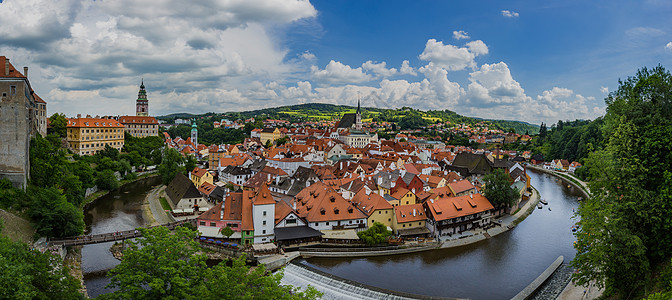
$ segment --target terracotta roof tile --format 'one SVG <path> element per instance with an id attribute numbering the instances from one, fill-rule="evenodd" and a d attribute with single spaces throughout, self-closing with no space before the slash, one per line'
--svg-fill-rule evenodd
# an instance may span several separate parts
<path id="1" fill-rule="evenodd" d="M 402 223 L 418 221 L 426 220 L 427 218 L 422 204 L 412 204 L 410 205 L 403 205 L 394 207 L 394 211 L 397 219 L 397 223 Z"/>
<path id="2" fill-rule="evenodd" d="M 158 125 L 158 121 L 156 118 L 149 116 L 120 116 L 119 118 L 119 122 L 123 124 L 154 124 Z"/>
<path id="3" fill-rule="evenodd" d="M 68 122 L 66 127 L 77 128 L 83 127 L 88 128 L 123 128 L 124 126 L 116 120 L 112 119 L 94 118 L 65 118 Z"/>
<path id="4" fill-rule="evenodd" d="M 473 195 L 468 195 L 456 197 L 443 198 L 425 202 L 434 220 L 438 221 L 451 219 L 459 217 L 466 216 L 490 210 L 494 208 L 490 202 L 481 194 L 471 194 Z"/>

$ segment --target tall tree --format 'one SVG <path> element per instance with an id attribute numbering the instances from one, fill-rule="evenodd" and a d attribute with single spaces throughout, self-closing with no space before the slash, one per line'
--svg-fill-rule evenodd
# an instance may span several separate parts
<path id="1" fill-rule="evenodd" d="M 608 293 L 625 298 L 630 297 L 642 288 L 652 267 L 668 259 L 672 248 L 672 197 L 669 188 L 672 184 L 672 88 L 672 75 L 660 66 L 653 69 L 641 69 L 635 76 L 619 82 L 619 88 L 606 98 L 607 112 L 602 130 L 606 139 L 605 149 L 590 154 L 588 161 L 592 166 L 590 189 L 594 195 L 589 200 L 582 203 L 579 212 L 581 229 L 577 232 L 577 254 L 572 263 L 578 270 L 573 277 L 583 284 L 594 279 L 598 284 L 606 287 Z"/>
<path id="2" fill-rule="evenodd" d="M 60 113 L 56 113 L 49 117 L 50 125 L 51 129 L 49 133 L 54 134 L 62 138 L 65 138 L 67 134 L 67 120 L 64 114 Z"/>

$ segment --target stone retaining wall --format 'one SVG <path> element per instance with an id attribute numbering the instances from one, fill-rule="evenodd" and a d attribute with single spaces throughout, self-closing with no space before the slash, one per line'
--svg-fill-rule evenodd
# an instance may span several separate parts
<path id="1" fill-rule="evenodd" d="M 564 256 L 559 256 L 550 266 L 531 283 L 525 288 L 515 296 L 511 300 L 524 300 L 528 299 L 534 295 L 534 294 L 542 285 L 562 264 L 564 260 Z"/>

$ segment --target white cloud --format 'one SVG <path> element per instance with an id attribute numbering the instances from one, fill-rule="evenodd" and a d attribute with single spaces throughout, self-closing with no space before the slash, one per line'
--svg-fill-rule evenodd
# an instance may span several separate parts
<path id="1" fill-rule="evenodd" d="M 475 54 L 476 55 L 483 55 L 488 54 L 488 48 L 485 44 L 485 43 L 480 40 L 476 40 L 468 43 L 466 45 L 471 53 Z"/>
<path id="2" fill-rule="evenodd" d="M 312 53 L 308 51 L 305 51 L 305 52 L 301 54 L 301 58 L 308 61 L 313 61 L 317 59 L 315 55 Z"/>
<path id="3" fill-rule="evenodd" d="M 320 70 L 317 66 L 311 66 L 311 73 L 314 78 L 321 82 L 333 84 L 360 83 L 370 81 L 373 77 L 363 72 L 362 67 L 354 68 L 347 65 L 331 60 L 324 69 Z"/>
<path id="4" fill-rule="evenodd" d="M 470 83 L 468 87 L 466 102 L 478 107 L 510 104 L 522 102 L 527 100 L 524 90 L 518 82 L 514 80 L 506 63 L 502 62 L 494 64 L 483 64 L 479 70 L 470 73 Z"/>
<path id="5" fill-rule="evenodd" d="M 461 30 L 459 31 L 453 31 L 453 38 L 457 40 L 465 39 L 469 39 L 470 37 L 467 32 Z"/>
<path id="6" fill-rule="evenodd" d="M 672 51 L 672 42 L 668 42 L 665 47 L 666 50 L 668 51 Z"/>
<path id="7" fill-rule="evenodd" d="M 476 68 L 476 63 L 474 60 L 476 56 L 486 54 L 488 51 L 487 46 L 480 40 L 469 42 L 466 48 L 461 48 L 450 44 L 446 45 L 441 42 L 434 39 L 429 39 L 426 44 L 424 51 L 419 55 L 419 59 L 432 62 L 438 66 L 451 71 L 461 70 L 467 68 Z"/>
<path id="8" fill-rule="evenodd" d="M 605 94 L 609 93 L 609 91 L 608 87 L 601 86 L 600 88 L 600 92 L 601 92 Z"/>
<path id="9" fill-rule="evenodd" d="M 514 11 L 506 10 L 502 10 L 501 12 L 504 17 L 510 18 L 514 18 L 519 17 L 519 13 Z"/>
<path id="10" fill-rule="evenodd" d="M 365 70 L 370 71 L 382 77 L 389 77 L 396 74 L 397 73 L 397 69 L 393 68 L 387 69 L 386 66 L 386 62 L 376 63 L 375 63 L 370 60 L 362 64 L 362 68 Z"/>
<path id="11" fill-rule="evenodd" d="M 414 68 L 410 66 L 410 64 L 408 60 L 404 60 L 399 71 L 400 74 L 406 75 L 410 75 L 417 76 L 417 73 Z"/>
<path id="12" fill-rule="evenodd" d="M 656 37 L 661 36 L 665 34 L 665 31 L 661 30 L 661 29 L 649 27 L 635 27 L 629 29 L 625 31 L 625 33 L 628 38 L 637 38 Z"/>

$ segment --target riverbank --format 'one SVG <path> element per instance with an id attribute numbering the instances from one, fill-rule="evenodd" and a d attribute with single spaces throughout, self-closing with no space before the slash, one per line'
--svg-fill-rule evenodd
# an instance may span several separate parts
<path id="1" fill-rule="evenodd" d="M 555 170 L 549 170 L 531 164 L 527 166 L 528 168 L 545 173 L 552 175 L 566 183 L 581 191 L 585 198 L 590 197 L 590 191 L 587 183 L 582 181 L 574 176 L 567 173 L 554 171 Z"/>
<path id="2" fill-rule="evenodd" d="M 411 248 L 404 248 L 381 251 L 372 251 L 341 252 L 309 251 L 311 250 L 300 251 L 301 257 L 305 258 L 314 257 L 326 257 L 355 258 L 404 254 L 415 252 L 419 252 L 460 247 L 476 243 L 491 238 L 514 228 L 522 221 L 534 211 L 540 199 L 538 191 L 533 186 L 533 190 L 529 200 L 526 201 L 523 206 L 519 208 L 515 214 L 502 217 L 495 222 L 500 225 L 489 229 L 481 229 L 465 231 L 458 235 L 453 235 L 452 237 L 444 236 L 438 238 L 438 244 L 427 246 Z"/>
<path id="3" fill-rule="evenodd" d="M 153 226 L 161 224 L 165 224 L 177 221 L 164 210 L 160 202 L 160 197 L 166 197 L 165 192 L 166 186 L 160 185 L 148 193 L 141 207 L 143 213 L 143 217 L 147 226 Z"/>
<path id="4" fill-rule="evenodd" d="M 90 205 L 93 205 L 96 201 L 104 196 L 109 194 L 111 192 L 108 190 L 101 190 L 103 191 L 98 191 L 92 194 L 85 198 L 81 205 L 82 211 L 86 211 Z M 158 172 L 153 172 L 151 173 L 146 173 L 141 175 L 134 179 L 130 180 L 123 180 L 119 181 L 119 189 L 126 185 L 142 180 L 153 177 L 159 176 Z"/>

